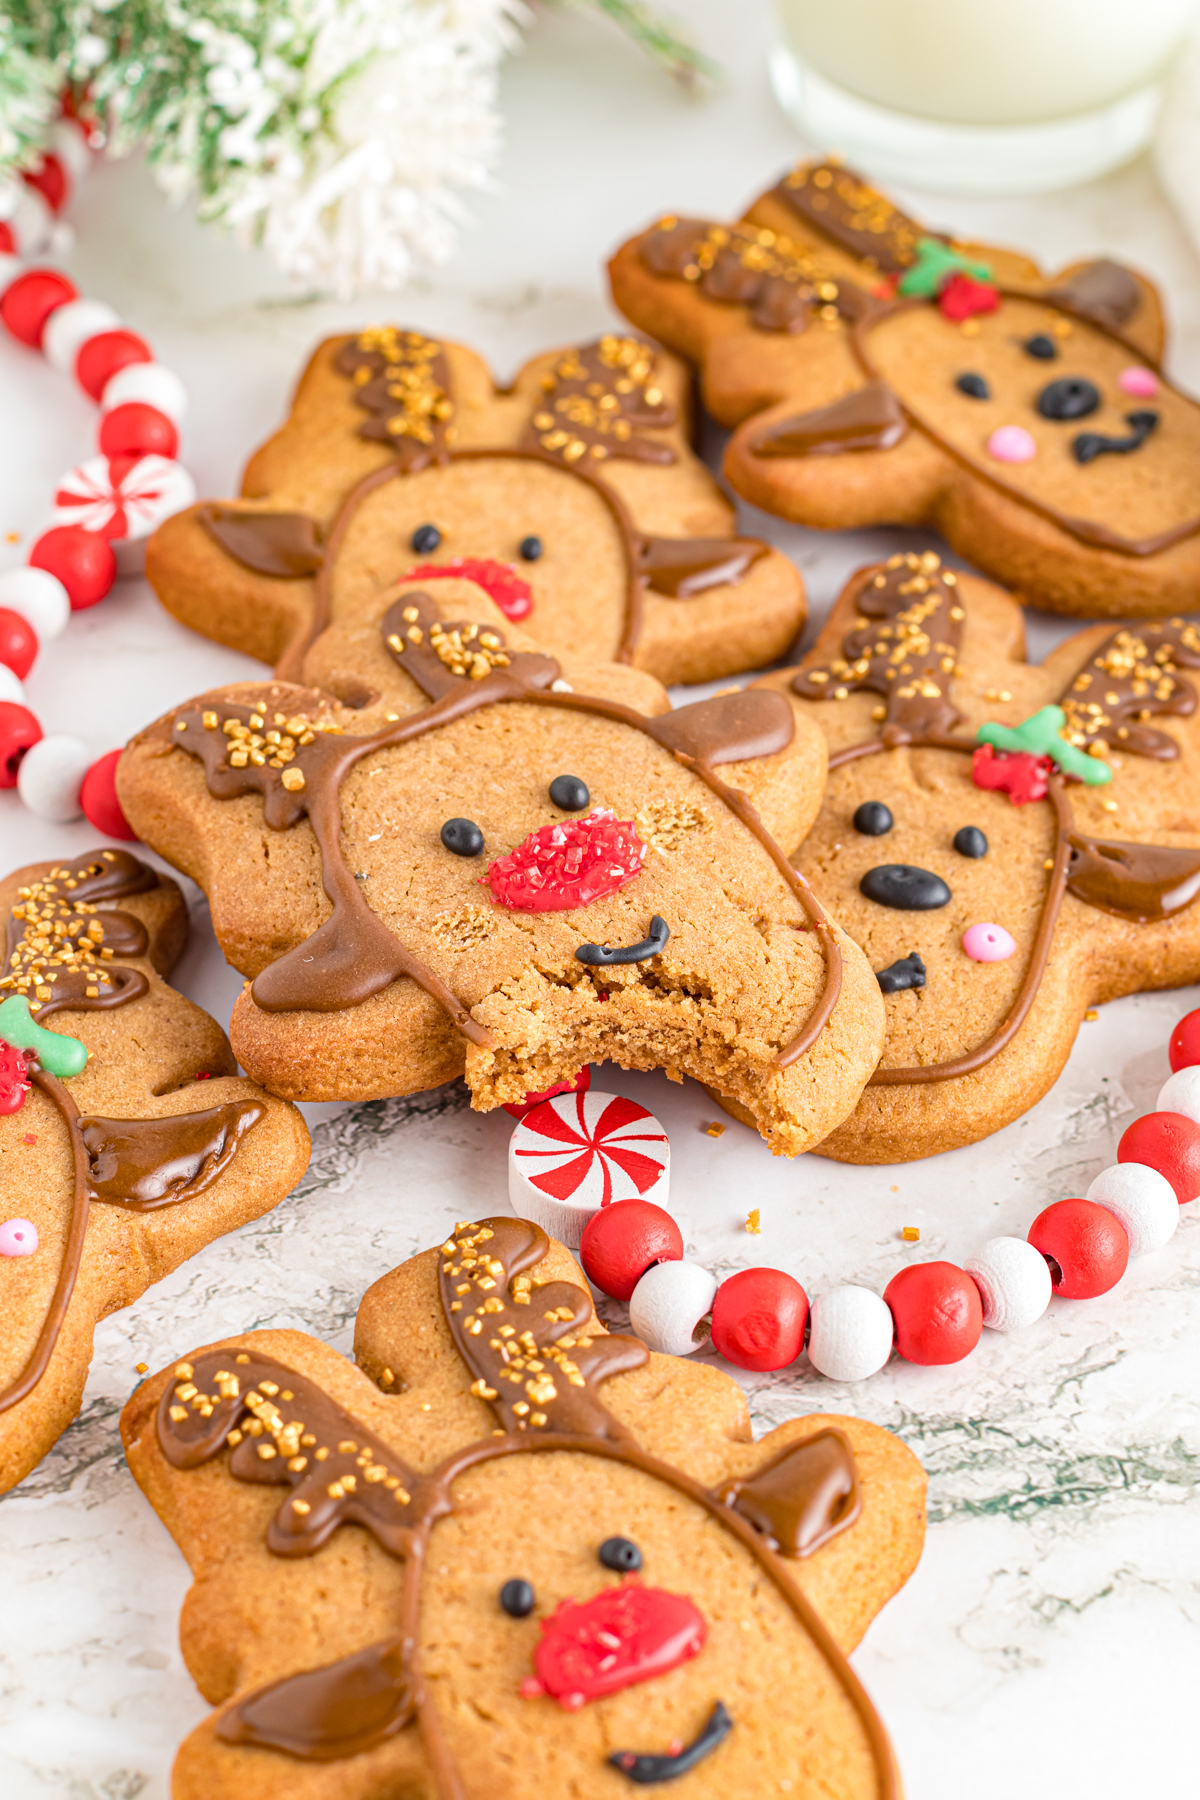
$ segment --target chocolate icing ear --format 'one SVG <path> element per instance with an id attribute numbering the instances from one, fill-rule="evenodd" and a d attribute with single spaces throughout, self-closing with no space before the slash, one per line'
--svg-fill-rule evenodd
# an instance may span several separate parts
<path id="1" fill-rule="evenodd" d="M 823 407 L 775 422 L 760 434 L 752 444 L 753 455 L 766 458 L 803 456 L 891 448 L 901 441 L 909 430 L 906 415 L 892 391 L 882 381 L 874 380 Z"/>
<path id="2" fill-rule="evenodd" d="M 1070 857 L 1067 872 L 1067 887 L 1075 897 L 1094 907 L 1144 924 L 1171 917 L 1194 902 L 1200 893 L 1200 847 L 1172 846 L 1102 840 L 1072 832 L 1069 837 Z"/>
<path id="3" fill-rule="evenodd" d="M 729 1481 L 717 1489 L 717 1498 L 745 1518 L 780 1554 L 797 1559 L 811 1554 L 857 1518 L 862 1508 L 856 1463 L 849 1444 L 841 1432 L 831 1428 L 791 1445 L 766 1463 L 750 1477 Z"/>
<path id="4" fill-rule="evenodd" d="M 769 553 L 770 545 L 758 538 L 697 538 L 644 536 L 640 541 L 638 552 L 638 571 L 654 592 L 673 599 L 687 599 L 714 586 L 735 584 L 743 580 L 754 563 Z"/>
<path id="5" fill-rule="evenodd" d="M 207 502 L 196 509 L 196 515 L 210 536 L 234 559 L 255 572 L 277 578 L 292 579 L 313 576 L 322 566 L 321 526 L 311 517 L 301 512 L 264 512 Z"/>
<path id="6" fill-rule="evenodd" d="M 120 1119 L 89 1115 L 77 1121 L 89 1161 L 88 1188 L 91 1199 L 145 1211 L 190 1198 L 209 1187 L 234 1157 L 243 1136 L 263 1115 L 263 1107 L 252 1101 L 237 1101 L 199 1112 L 149 1119 Z"/>
<path id="7" fill-rule="evenodd" d="M 794 712 L 784 696 L 772 689 L 749 688 L 688 705 L 650 721 L 651 734 L 667 748 L 709 765 L 750 760 L 780 752 L 792 742 L 795 730 Z"/>
<path id="8" fill-rule="evenodd" d="M 1087 315 L 1107 327 L 1118 328 L 1131 318 L 1141 303 L 1141 293 L 1137 279 L 1126 266 L 1105 258 L 1087 264 L 1046 295 L 1047 300 L 1063 302 L 1074 311 Z"/>

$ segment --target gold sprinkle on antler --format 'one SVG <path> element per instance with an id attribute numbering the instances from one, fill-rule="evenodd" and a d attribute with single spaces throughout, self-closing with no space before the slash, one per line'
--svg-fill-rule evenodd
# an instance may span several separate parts
<path id="1" fill-rule="evenodd" d="M 1120 628 L 1105 640 L 1059 700 L 1067 719 L 1061 735 L 1070 743 L 1101 757 L 1111 750 L 1120 750 L 1170 761 L 1178 756 L 1178 745 L 1168 734 L 1147 727 L 1146 721 L 1156 715 L 1188 716 L 1195 710 L 1196 694 L 1193 685 L 1181 674 L 1181 667 L 1200 668 L 1200 633 L 1192 623 L 1176 618 L 1163 624 Z"/>
<path id="2" fill-rule="evenodd" d="M 664 464 L 676 461 L 672 447 L 642 434 L 672 424 L 675 411 L 654 381 L 655 351 L 638 338 L 608 335 L 595 343 L 564 351 L 543 380 L 543 397 L 533 415 L 527 443 L 569 466 L 600 463 L 611 457 Z"/>

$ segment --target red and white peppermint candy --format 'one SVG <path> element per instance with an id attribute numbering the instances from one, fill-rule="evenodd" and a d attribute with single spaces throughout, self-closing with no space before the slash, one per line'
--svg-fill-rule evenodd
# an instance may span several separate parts
<path id="1" fill-rule="evenodd" d="M 196 491 L 191 477 L 178 461 L 153 454 L 137 458 L 96 456 L 87 460 L 61 479 L 56 490 L 53 517 L 54 525 L 77 525 L 116 541 L 136 546 L 168 518 L 193 503 Z"/>
<path id="2" fill-rule="evenodd" d="M 536 1106 L 514 1129 L 509 1148 L 509 1198 L 516 1214 L 540 1225 L 569 1248 L 577 1248 L 587 1222 L 599 1208 L 613 1201 L 642 1197 L 665 1206 L 669 1189 L 670 1150 L 667 1135 L 657 1118 L 645 1108 L 623 1096 L 593 1091 L 559 1095 Z"/>

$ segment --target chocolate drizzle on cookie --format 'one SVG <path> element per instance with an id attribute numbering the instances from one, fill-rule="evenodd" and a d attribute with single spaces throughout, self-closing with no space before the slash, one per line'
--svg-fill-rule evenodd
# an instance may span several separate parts
<path id="1" fill-rule="evenodd" d="M 116 956 L 143 957 L 149 945 L 145 927 L 136 917 L 100 906 L 101 902 L 147 891 L 159 884 L 155 871 L 124 850 L 98 850 L 85 866 L 53 865 L 20 890 L 7 918 L 4 973 L 0 978 L 0 996 L 23 994 L 40 1023 L 59 1009 L 96 1010 L 122 1005 L 147 992 L 148 983 L 142 972 L 116 965 Z"/>
<path id="2" fill-rule="evenodd" d="M 527 429 L 524 448 L 536 449 L 571 468 L 583 461 L 593 464 L 616 458 L 666 466 L 678 460 L 673 446 L 644 435 L 648 432 L 673 425 L 676 411 L 653 381 L 655 351 L 639 338 L 611 335 L 562 353 L 542 380 L 543 394 Z"/>
<path id="3" fill-rule="evenodd" d="M 856 259 L 884 274 L 898 274 L 915 261 L 920 239 L 938 237 L 902 211 L 864 179 L 836 162 L 799 165 L 779 182 L 771 193 L 808 225 Z"/>
<path id="4" fill-rule="evenodd" d="M 443 459 L 453 439 L 454 400 L 449 365 L 442 344 L 419 333 L 390 326 L 371 327 L 341 345 L 334 355 L 334 367 L 353 382 L 355 404 L 370 416 L 359 426 L 359 437 L 391 446 L 400 470 L 411 473 Z"/>
<path id="5" fill-rule="evenodd" d="M 883 568 L 863 570 L 851 590 L 858 616 L 843 642 L 842 656 L 805 670 L 792 679 L 793 692 L 804 699 L 845 700 L 855 688 L 885 693 L 888 705 L 877 712 L 880 734 L 830 756 L 830 772 L 866 756 L 902 746 L 937 748 L 974 755 L 978 740 L 952 735 L 960 715 L 951 698 L 965 615 L 952 572 L 938 572 L 938 557 L 893 557 Z M 1052 774 L 1046 797 L 1056 813 L 1055 844 L 1033 948 L 1013 1005 L 997 1030 L 977 1050 L 938 1064 L 876 1069 L 869 1085 L 918 1084 L 956 1078 L 986 1065 L 1012 1040 L 1031 1010 L 1048 962 L 1058 917 L 1066 892 L 1102 910 L 1145 924 L 1169 917 L 1200 897 L 1200 849 L 1107 841 L 1076 833 L 1065 780 Z M 1186 620 L 1174 619 L 1162 625 L 1118 627 L 1106 637 L 1058 701 L 1066 715 L 1063 739 L 1101 756 L 1114 749 L 1168 761 L 1180 754 L 1175 740 L 1143 723 L 1155 714 L 1189 716 L 1195 709 L 1197 695 L 1178 667 L 1200 668 L 1200 631 Z M 941 586 L 924 589 L 915 616 L 896 610 L 917 570 Z M 895 621 L 891 628 L 870 626 L 873 616 Z M 902 642 L 912 643 L 912 656 L 898 656 Z"/>
<path id="6" fill-rule="evenodd" d="M 521 1219 L 494 1218 L 460 1225 L 436 1254 L 444 1318 L 471 1380 L 470 1391 L 502 1426 L 454 1453 L 426 1475 L 415 1471 L 307 1375 L 236 1345 L 176 1365 L 157 1408 L 157 1442 L 174 1469 L 194 1469 L 232 1445 L 229 1470 L 236 1479 L 290 1488 L 268 1527 L 267 1546 L 280 1557 L 312 1554 L 345 1522 L 358 1522 L 406 1566 L 396 1634 L 327 1666 L 285 1677 L 238 1700 L 216 1723 L 221 1742 L 256 1745 L 317 1763 L 361 1754 L 416 1721 L 439 1800 L 463 1800 L 465 1789 L 423 1670 L 420 1647 L 422 1590 L 435 1524 L 454 1510 L 453 1483 L 473 1468 L 512 1454 L 573 1452 L 625 1463 L 684 1496 L 739 1542 L 797 1619 L 856 1714 L 874 1763 L 879 1800 L 897 1800 L 897 1777 L 885 1733 L 857 1679 L 798 1587 L 785 1575 L 777 1554 L 806 1554 L 858 1516 L 858 1489 L 852 1454 L 840 1433 L 825 1430 L 770 1459 L 761 1470 L 716 1492 L 646 1453 L 598 1396 L 601 1383 L 645 1364 L 648 1352 L 636 1339 L 610 1336 L 596 1322 L 587 1292 L 568 1282 L 535 1283 L 531 1273 L 551 1248 L 542 1229 Z"/>
<path id="7" fill-rule="evenodd" d="M 233 1159 L 246 1133 L 263 1115 L 264 1107 L 255 1101 L 242 1100 L 199 1111 L 145 1119 L 123 1119 L 91 1115 L 77 1119 L 75 1128 L 82 1137 L 88 1157 L 88 1190 L 91 1201 L 104 1201 L 138 1211 L 148 1211 L 189 1199 L 208 1189 Z"/>
<path id="8" fill-rule="evenodd" d="M 856 320 L 879 304 L 859 286 L 832 270 L 813 247 L 748 222 L 730 226 L 703 220 L 665 217 L 640 240 L 639 256 L 650 273 L 691 282 L 708 300 L 747 306 L 750 321 L 761 330 L 795 335 L 805 329 L 811 318 Z"/>

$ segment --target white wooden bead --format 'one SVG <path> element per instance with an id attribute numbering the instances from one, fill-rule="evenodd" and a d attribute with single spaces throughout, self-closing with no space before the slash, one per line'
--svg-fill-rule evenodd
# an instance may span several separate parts
<path id="1" fill-rule="evenodd" d="M 6 702 L 24 706 L 26 704 L 23 684 L 12 669 L 0 662 L 0 702 Z"/>
<path id="2" fill-rule="evenodd" d="M 1052 1296 L 1052 1280 L 1047 1262 L 1038 1250 L 1026 1240 L 1010 1236 L 1000 1236 L 986 1242 L 979 1251 L 965 1261 L 964 1267 L 979 1289 L 983 1306 L 983 1324 L 993 1330 L 1004 1332 L 1021 1329 L 1031 1324 L 1044 1314 Z"/>
<path id="3" fill-rule="evenodd" d="M 65 304 L 52 312 L 43 332 L 42 350 L 50 364 L 65 375 L 73 376 L 79 349 L 91 338 L 120 326 L 119 314 L 103 302 L 84 298 Z"/>
<path id="4" fill-rule="evenodd" d="M 187 411 L 187 395 L 182 381 L 173 371 L 157 363 L 136 363 L 126 365 L 113 375 L 104 389 L 100 405 L 105 413 L 127 402 L 141 402 L 155 407 L 178 425 Z"/>
<path id="5" fill-rule="evenodd" d="M 0 252 L 0 296 L 4 293 L 11 284 L 25 269 L 26 265 L 22 258 L 9 252 Z"/>
<path id="6" fill-rule="evenodd" d="M 1086 1198 L 1105 1207 L 1117 1217 L 1127 1233 L 1130 1255 L 1140 1255 L 1162 1248 L 1174 1233 L 1179 1221 L 1180 1208 L 1174 1188 L 1160 1172 L 1142 1164 L 1130 1162 L 1111 1166 L 1101 1171 L 1088 1188 Z M 1183 1110 L 1178 1107 L 1159 1106 L 1158 1110 Z"/>
<path id="7" fill-rule="evenodd" d="M 20 798 L 29 810 L 38 816 L 59 823 L 67 823 L 81 816 L 79 793 L 83 778 L 93 759 L 88 747 L 79 738 L 63 735 L 45 737 L 26 751 L 19 766 L 17 783 Z"/>
<path id="8" fill-rule="evenodd" d="M 685 1260 L 655 1264 L 641 1277 L 630 1300 L 630 1324 L 634 1334 L 653 1351 L 674 1356 L 688 1355 L 702 1346 L 695 1336 L 697 1324 L 711 1310 L 718 1284 L 711 1272 L 699 1265 Z"/>
<path id="9" fill-rule="evenodd" d="M 55 218 L 47 202 L 38 190 L 21 183 L 10 208 L 3 215 L 12 235 L 17 253 L 25 259 L 35 258 L 48 249 L 53 234 Z"/>
<path id="10" fill-rule="evenodd" d="M 887 1362 L 893 1346 L 894 1326 L 890 1309 L 877 1293 L 850 1283 L 819 1294 L 812 1304 L 808 1355 L 813 1366 L 827 1378 L 840 1381 L 858 1381 L 877 1373 Z"/>
<path id="11" fill-rule="evenodd" d="M 1178 1112 L 1200 1123 L 1200 1066 L 1190 1066 L 1173 1073 L 1160 1090 L 1154 1110 Z"/>
<path id="12" fill-rule="evenodd" d="M 49 571 L 31 567 L 11 569 L 0 576 L 0 606 L 21 614 L 33 628 L 41 645 L 59 635 L 65 627 L 72 611 L 65 586 Z"/>
<path id="13" fill-rule="evenodd" d="M 52 126 L 49 139 L 50 147 L 62 164 L 73 184 L 77 185 L 89 171 L 92 163 L 92 154 L 88 146 L 85 130 L 77 120 L 65 118 L 59 120 Z"/>
<path id="14" fill-rule="evenodd" d="M 653 1113 L 629 1098 L 595 1090 L 556 1096 L 543 1102 L 518 1123 L 510 1140 L 508 1163 L 509 1200 L 518 1216 L 537 1224 L 570 1249 L 579 1249 L 583 1229 L 601 1205 L 639 1197 L 666 1209 L 669 1195 L 670 1149 L 667 1134 Z"/>

